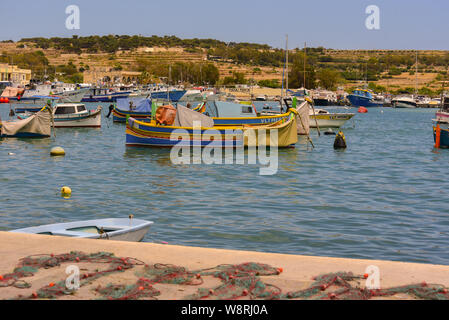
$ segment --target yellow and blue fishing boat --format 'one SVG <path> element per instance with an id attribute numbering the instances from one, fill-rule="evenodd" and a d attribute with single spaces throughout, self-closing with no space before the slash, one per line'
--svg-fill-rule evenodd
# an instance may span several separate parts
<path id="1" fill-rule="evenodd" d="M 215 119 L 182 106 L 178 105 L 175 119 L 173 125 L 162 125 L 157 123 L 154 119 L 138 120 L 132 117 L 128 118 L 126 125 L 126 146 L 133 146 L 160 147 L 171 147 L 177 145 L 183 146 L 220 147 L 256 146 L 274 144 L 279 147 L 288 147 L 293 145 L 298 141 L 297 134 L 297 111 L 293 109 L 289 109 L 285 116 L 276 122 L 265 124 L 240 124 L 223 126 L 215 124 Z M 277 141 L 272 141 L 271 136 L 272 130 L 276 130 L 277 134 Z M 195 121 L 200 121 L 202 126 L 194 127 Z M 267 134 L 261 135 L 261 130 L 265 130 Z"/>

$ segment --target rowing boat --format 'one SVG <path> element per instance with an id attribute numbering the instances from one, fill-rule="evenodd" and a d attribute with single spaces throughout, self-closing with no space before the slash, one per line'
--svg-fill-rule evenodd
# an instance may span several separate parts
<path id="1" fill-rule="evenodd" d="M 44 225 L 40 226 L 18 229 L 9 232 L 35 234 L 73 237 L 77 238 L 100 239 L 106 239 L 124 241 L 132 241 L 137 242 L 142 240 L 149 229 L 153 222 L 144 220 L 129 218 L 131 219 L 121 218 L 111 218 L 107 219 L 102 219 L 53 224 Z"/>

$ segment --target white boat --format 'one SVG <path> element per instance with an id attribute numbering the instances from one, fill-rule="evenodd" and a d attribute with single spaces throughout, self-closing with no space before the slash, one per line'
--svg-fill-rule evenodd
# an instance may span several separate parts
<path id="1" fill-rule="evenodd" d="M 318 123 L 318 128 L 338 128 L 344 125 L 344 123 L 354 117 L 355 113 L 330 113 L 329 111 L 322 109 L 315 109 L 315 111 L 311 108 L 309 109 L 310 125 L 311 128 L 316 128 Z"/>
<path id="2" fill-rule="evenodd" d="M 69 237 L 95 239 L 105 239 L 123 241 L 132 241 L 137 242 L 142 240 L 149 229 L 153 222 L 149 221 L 131 218 L 130 219 L 122 218 L 112 218 L 108 219 L 102 219 L 72 222 L 66 223 L 52 224 L 13 230 L 9 232 L 46 235 L 65 236 Z"/>
<path id="3" fill-rule="evenodd" d="M 395 108 L 416 108 L 417 106 L 416 100 L 414 98 L 406 96 L 400 96 L 402 97 L 397 97 L 393 99 L 392 100 L 392 106 Z"/>
<path id="4" fill-rule="evenodd" d="M 96 110 L 87 110 L 84 104 L 76 103 L 68 103 L 64 104 L 56 104 L 54 108 L 54 120 L 56 128 L 65 127 L 101 127 L 101 113 L 102 107 L 98 106 Z"/>

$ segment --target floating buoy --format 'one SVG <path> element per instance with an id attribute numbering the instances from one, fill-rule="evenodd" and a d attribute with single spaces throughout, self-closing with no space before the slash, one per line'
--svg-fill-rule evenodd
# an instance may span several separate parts
<path id="1" fill-rule="evenodd" d="M 70 187 L 64 186 L 61 189 L 61 195 L 65 198 L 70 198 L 72 191 Z"/>
<path id="2" fill-rule="evenodd" d="M 15 155 L 15 153 L 9 152 L 8 155 Z"/>
<path id="3" fill-rule="evenodd" d="M 4 103 L 9 103 L 9 98 L 7 97 L 4 98 Z"/>
<path id="4" fill-rule="evenodd" d="M 368 111 L 368 109 L 364 107 L 359 107 L 358 112 L 361 113 L 367 113 Z"/>
<path id="5" fill-rule="evenodd" d="M 334 149 L 343 149 L 347 147 L 345 137 L 342 131 L 339 131 L 337 135 L 336 136 L 334 143 Z"/>
<path id="6" fill-rule="evenodd" d="M 50 152 L 50 155 L 53 156 L 64 156 L 65 154 L 65 150 L 61 147 L 53 147 Z"/>

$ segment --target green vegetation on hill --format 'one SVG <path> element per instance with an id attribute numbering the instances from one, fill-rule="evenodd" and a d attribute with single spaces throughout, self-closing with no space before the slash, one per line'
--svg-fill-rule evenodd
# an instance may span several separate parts
<path id="1" fill-rule="evenodd" d="M 142 81 L 151 81 L 163 77 L 169 78 L 169 65 L 172 71 L 170 78 L 172 82 L 189 82 L 193 84 L 221 84 L 232 85 L 242 83 L 247 83 L 251 73 L 265 76 L 265 80 L 259 80 L 258 84 L 270 87 L 281 87 L 280 81 L 269 80 L 270 75 L 261 71 L 262 66 L 274 69 L 285 67 L 285 50 L 264 44 L 227 42 L 211 39 L 181 39 L 175 36 L 150 36 L 108 35 L 65 38 L 24 38 L 19 41 L 17 48 L 53 49 L 59 53 L 96 53 L 110 56 L 108 64 L 114 71 L 131 70 L 143 72 Z M 413 76 L 417 66 L 419 74 L 432 73 L 438 74 L 430 85 L 435 89 L 440 84 L 436 82 L 447 80 L 447 70 L 449 63 L 449 53 L 433 51 L 420 53 L 418 59 L 418 66 L 415 65 L 416 61 L 415 51 L 396 50 L 337 50 L 320 48 L 307 48 L 306 56 L 303 48 L 289 50 L 289 88 L 306 87 L 310 89 L 318 87 L 333 89 L 340 85 L 363 81 L 374 82 L 385 79 Z M 68 64 L 51 67 L 41 50 L 24 54 L 3 55 L 0 61 L 8 61 L 12 59 L 21 66 L 31 68 L 36 78 L 41 78 L 45 72 L 50 78 L 55 76 L 70 81 L 78 80 L 81 74 L 87 67 L 80 65 L 78 70 Z M 130 53 L 127 61 L 123 61 L 122 54 L 117 54 L 119 50 L 134 50 L 140 47 L 174 47 L 183 48 L 185 53 L 198 55 L 196 62 L 187 60 L 147 59 L 153 54 Z M 229 63 L 237 65 L 241 74 L 235 72 L 229 76 L 227 72 L 220 77 L 218 66 L 223 68 Z M 208 62 L 197 62 L 207 56 Z M 304 60 L 306 60 L 306 69 L 304 78 Z M 376 85 L 378 90 L 386 88 Z M 387 89 L 393 89 L 393 85 Z"/>

